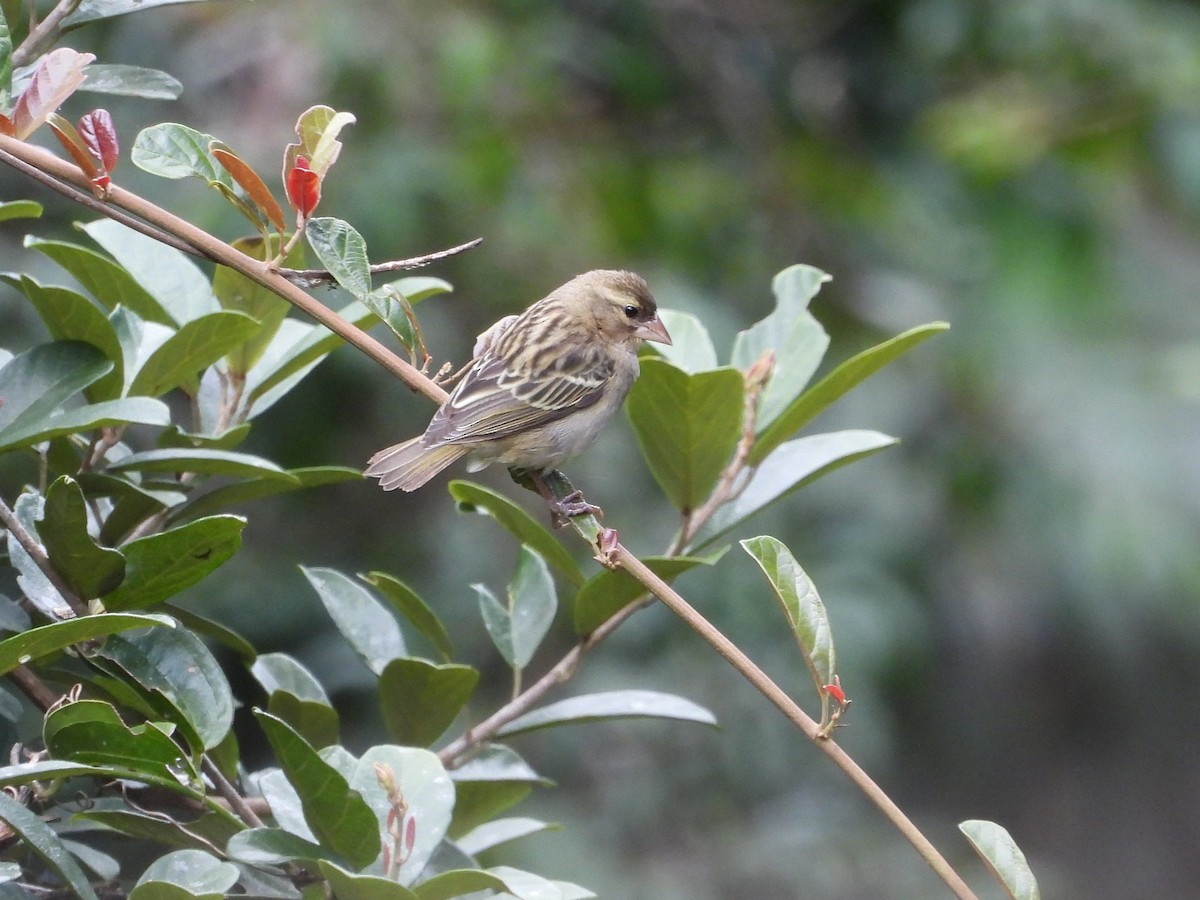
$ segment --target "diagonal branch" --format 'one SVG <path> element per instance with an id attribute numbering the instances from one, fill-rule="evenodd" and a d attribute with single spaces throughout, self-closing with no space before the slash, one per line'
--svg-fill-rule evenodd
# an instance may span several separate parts
<path id="1" fill-rule="evenodd" d="M 871 778 L 833 741 L 822 735 L 818 726 L 798 705 L 731 641 L 620 543 L 604 544 L 604 560 L 625 570 L 693 629 L 822 750 L 891 821 L 957 897 L 967 900 L 975 896 L 946 860 Z M 446 391 L 386 347 L 310 297 L 282 275 L 182 219 L 124 189 L 113 186 L 107 198 L 110 204 L 181 240 L 206 257 L 235 270 L 300 308 L 401 379 L 404 383 L 440 405 L 448 396 Z M 636 602 L 622 610 L 568 654 L 520 698 L 443 750 L 443 757 L 452 762 L 473 747 L 484 733 L 492 734 L 556 684 L 570 676 L 586 652 L 641 606 Z M 37 147 L 0 134 L 0 161 L 11 162 L 12 157 L 86 191 L 90 187 L 85 176 L 70 164 Z M 571 518 L 572 526 L 594 551 L 603 532 L 592 515 Z M 552 473 L 545 479 L 559 497 L 570 493 L 570 483 L 559 473 Z M 110 213 L 106 204 L 99 211 Z M 610 529 L 603 535 L 616 535 Z"/>

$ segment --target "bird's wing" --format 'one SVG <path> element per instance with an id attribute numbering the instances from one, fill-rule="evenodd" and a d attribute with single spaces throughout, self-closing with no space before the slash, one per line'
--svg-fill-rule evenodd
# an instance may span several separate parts
<path id="1" fill-rule="evenodd" d="M 435 415 L 424 435 L 428 443 L 471 443 L 494 440 L 539 427 L 597 402 L 616 368 L 612 357 L 593 342 L 565 352 L 556 346 L 538 354 L 523 354 L 516 360 L 487 356 L 470 372 Z"/>

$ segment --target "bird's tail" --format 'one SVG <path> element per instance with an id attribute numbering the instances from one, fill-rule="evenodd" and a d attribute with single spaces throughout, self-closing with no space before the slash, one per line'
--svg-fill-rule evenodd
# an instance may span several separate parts
<path id="1" fill-rule="evenodd" d="M 454 445 L 422 445 L 420 436 L 405 442 L 383 449 L 372 456 L 364 473 L 366 476 L 379 478 L 382 490 L 400 489 L 406 491 L 416 490 L 436 475 L 468 452 L 468 448 Z"/>

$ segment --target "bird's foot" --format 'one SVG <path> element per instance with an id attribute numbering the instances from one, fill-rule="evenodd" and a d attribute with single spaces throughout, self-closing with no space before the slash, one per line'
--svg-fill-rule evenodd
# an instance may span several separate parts
<path id="1" fill-rule="evenodd" d="M 546 498 L 551 509 L 552 521 L 555 528 L 560 528 L 567 524 L 572 517 L 587 515 L 593 515 L 602 518 L 604 514 L 600 507 L 590 503 L 584 499 L 581 491 L 576 490 L 561 498 Z"/>

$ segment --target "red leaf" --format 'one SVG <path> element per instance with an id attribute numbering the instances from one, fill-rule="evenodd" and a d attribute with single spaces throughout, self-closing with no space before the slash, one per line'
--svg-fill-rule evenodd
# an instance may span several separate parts
<path id="1" fill-rule="evenodd" d="M 85 176 L 93 180 L 101 173 L 74 125 L 57 113 L 50 113 L 47 119 L 47 124 L 63 146 L 70 154 Z"/>
<path id="2" fill-rule="evenodd" d="M 839 706 L 844 707 L 848 704 L 845 693 L 840 684 L 840 680 L 836 675 L 833 683 L 824 685 L 823 689 Z"/>
<path id="3" fill-rule="evenodd" d="M 242 188 L 250 199 L 275 227 L 278 231 L 283 232 L 286 227 L 281 209 L 260 176 L 243 160 L 226 147 L 214 141 L 209 145 L 210 152 Z"/>
<path id="4" fill-rule="evenodd" d="M 85 78 L 83 69 L 96 58 L 92 53 L 79 53 L 68 48 L 58 48 L 43 57 L 32 78 L 15 104 L 12 115 L 15 133 L 18 138 L 25 139 L 37 129 L 79 86 Z"/>
<path id="5" fill-rule="evenodd" d="M 407 853 L 411 853 L 415 844 L 416 828 L 415 815 L 407 819 L 405 830 L 405 844 Z"/>
<path id="6" fill-rule="evenodd" d="M 297 157 L 295 165 L 287 175 L 287 193 L 290 204 L 303 220 L 309 218 L 319 202 L 320 198 L 321 177 L 309 169 L 307 161 L 304 157 Z"/>
<path id="7" fill-rule="evenodd" d="M 78 128 L 81 137 L 88 150 L 99 161 L 105 173 L 112 173 L 119 161 L 119 143 L 110 113 L 103 109 L 97 109 L 80 117 Z"/>
<path id="8" fill-rule="evenodd" d="M 15 128 L 13 122 L 7 115 L 0 114 L 0 133 L 11 136 L 15 135 Z"/>

